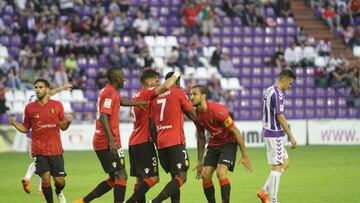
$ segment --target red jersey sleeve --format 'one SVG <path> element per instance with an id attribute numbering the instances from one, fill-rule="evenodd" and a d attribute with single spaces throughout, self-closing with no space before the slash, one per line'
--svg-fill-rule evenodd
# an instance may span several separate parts
<path id="1" fill-rule="evenodd" d="M 26 127 L 28 129 L 30 129 L 31 125 L 31 116 L 30 114 L 28 104 L 25 109 L 24 116 L 23 124 L 25 128 Z"/>
<path id="2" fill-rule="evenodd" d="M 189 101 L 187 96 L 183 90 L 180 90 L 179 93 L 180 100 L 181 106 L 184 112 L 188 112 L 192 110 L 192 105 Z"/>
<path id="3" fill-rule="evenodd" d="M 157 95 L 155 89 L 156 88 L 151 88 L 153 89 L 149 89 L 147 92 L 148 96 L 148 98 L 152 99 L 156 97 Z"/>
<path id="4" fill-rule="evenodd" d="M 215 119 L 220 123 L 226 128 L 230 128 L 234 126 L 234 123 L 228 111 L 226 111 L 228 110 L 224 108 L 220 108 L 214 111 L 214 113 Z"/>
<path id="5" fill-rule="evenodd" d="M 64 121 L 65 120 L 64 111 L 63 105 L 60 103 L 59 104 L 59 121 Z"/>
<path id="6" fill-rule="evenodd" d="M 101 95 L 99 107 L 100 107 L 100 113 L 104 113 L 110 115 L 112 115 L 113 111 L 114 105 L 116 105 L 116 94 L 111 92 L 107 92 L 102 95 Z M 120 100 L 121 102 L 121 99 Z"/>

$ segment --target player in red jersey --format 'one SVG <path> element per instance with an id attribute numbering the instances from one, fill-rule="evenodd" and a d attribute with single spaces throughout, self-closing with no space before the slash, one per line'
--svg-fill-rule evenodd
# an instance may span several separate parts
<path id="1" fill-rule="evenodd" d="M 37 100 L 26 105 L 24 115 L 25 115 L 23 124 L 17 122 L 15 117 L 9 118 L 9 122 L 19 131 L 23 133 L 28 133 L 31 128 L 32 134 L 32 155 L 35 159 L 36 167 L 36 174 L 40 175 L 42 179 L 42 188 L 46 201 L 49 203 L 53 203 L 53 195 L 51 185 L 51 177 L 52 175 L 55 182 L 55 191 L 58 197 L 60 203 L 65 203 L 66 201 L 62 192 L 61 192 L 65 185 L 65 179 L 66 173 L 64 169 L 64 161 L 62 156 L 63 152 L 61 141 L 59 128 L 62 130 L 66 130 L 72 122 L 72 116 L 70 115 L 65 118 L 63 106 L 60 102 L 52 100 L 48 98 L 49 88 L 49 82 L 44 79 L 38 79 L 34 82 Z"/>
<path id="2" fill-rule="evenodd" d="M 198 85 L 191 88 L 190 94 L 192 105 L 196 107 L 196 114 L 197 118 L 196 123 L 198 138 L 198 162 L 196 167 L 197 171 L 197 178 L 202 178 L 204 192 L 209 203 L 215 203 L 215 198 L 214 187 L 212 181 L 213 173 L 216 172 L 221 188 L 222 203 L 228 203 L 230 200 L 230 183 L 227 176 L 228 170 L 232 172 L 234 168 L 236 158 L 237 146 L 239 146 L 242 154 L 242 158 L 240 162 L 243 164 L 246 170 L 251 172 L 252 168 L 244 142 L 240 132 L 232 120 L 226 107 L 214 102 L 207 101 L 207 92 L 205 87 Z M 205 128 L 209 133 L 208 141 L 209 140 L 205 158 L 203 159 L 205 144 Z"/>
<path id="3" fill-rule="evenodd" d="M 33 160 L 29 165 L 27 169 L 26 173 L 24 177 L 21 181 L 22 184 L 25 192 L 28 193 L 30 193 L 30 180 L 33 174 L 35 173 L 36 169 L 35 165 L 35 161 L 31 155 L 31 132 L 30 130 L 27 134 L 27 147 L 29 151 L 30 156 Z M 73 86 L 72 84 L 68 83 L 67 83 L 63 85 L 63 86 L 51 89 L 49 91 L 48 97 L 50 97 L 64 90 L 68 90 L 72 88 Z M 38 193 L 41 195 L 43 195 L 42 189 L 41 178 L 42 177 L 38 176 L 39 182 Z M 31 95 L 31 97 L 29 99 L 28 103 L 30 103 L 36 100 L 36 95 Z"/>
<path id="4" fill-rule="evenodd" d="M 108 82 L 104 88 L 100 92 L 98 100 L 97 111 L 96 128 L 93 140 L 93 146 L 104 170 L 109 175 L 108 179 L 102 182 L 92 191 L 82 199 L 73 202 L 89 202 L 101 196 L 114 188 L 114 202 L 119 203 L 124 201 L 126 188 L 127 176 L 125 168 L 125 163 L 124 154 L 121 145 L 119 125 L 119 112 L 120 106 L 146 106 L 149 102 L 141 101 L 133 101 L 121 98 L 118 92 L 119 89 L 123 87 L 124 83 L 124 75 L 122 70 L 113 66 L 107 72 L 107 78 Z"/>
<path id="5" fill-rule="evenodd" d="M 131 107 L 131 116 L 134 124 L 133 131 L 130 137 L 129 142 L 130 168 L 130 175 L 137 177 L 137 182 L 134 187 L 135 191 L 133 195 L 125 202 L 130 203 L 145 203 L 145 193 L 159 181 L 158 170 L 158 161 L 155 146 L 150 134 L 150 108 L 142 109 L 138 107 Z M 180 74 L 176 72 L 161 85 L 159 85 L 159 73 L 151 68 L 146 68 L 142 70 L 140 78 L 143 86 L 132 98 L 135 101 L 149 101 L 167 90 L 174 85 Z"/>
<path id="6" fill-rule="evenodd" d="M 187 179 L 187 171 L 189 167 L 189 158 L 185 146 L 186 145 L 184 132 L 183 128 L 184 124 L 184 112 L 191 120 L 195 121 L 195 113 L 190 102 L 188 100 L 184 90 L 179 87 L 180 81 L 178 77 L 175 85 L 167 91 L 161 94 L 151 101 L 152 115 L 157 131 L 157 142 L 156 140 L 159 155 L 160 163 L 166 173 L 171 173 L 172 179 L 165 187 L 157 197 L 149 202 L 156 203 L 161 202 L 171 196 L 171 202 L 180 202 L 180 188 Z M 170 78 L 175 72 L 170 72 L 166 75 L 166 79 Z"/>

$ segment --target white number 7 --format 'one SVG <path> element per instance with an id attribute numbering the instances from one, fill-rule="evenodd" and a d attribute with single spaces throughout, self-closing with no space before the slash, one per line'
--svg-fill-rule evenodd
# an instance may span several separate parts
<path id="1" fill-rule="evenodd" d="M 158 99 L 157 102 L 157 104 L 161 104 L 160 120 L 161 121 L 163 121 L 164 115 L 164 111 L 166 103 L 166 99 Z"/>

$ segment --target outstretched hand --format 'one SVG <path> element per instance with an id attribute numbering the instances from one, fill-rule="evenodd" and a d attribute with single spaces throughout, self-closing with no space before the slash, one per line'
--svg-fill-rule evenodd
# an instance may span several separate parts
<path id="1" fill-rule="evenodd" d="M 193 171 L 196 170 L 196 179 L 198 179 L 202 178 L 202 176 L 203 164 L 201 163 L 197 163 L 197 164 L 193 170 Z"/>
<path id="2" fill-rule="evenodd" d="M 9 117 L 9 120 L 8 120 L 11 125 L 15 125 L 17 123 L 16 118 L 17 117 Z"/>
<path id="3" fill-rule="evenodd" d="M 248 172 L 253 172 L 253 169 L 250 161 L 247 155 L 245 157 L 244 155 L 240 161 L 240 163 L 244 165 L 245 170 Z"/>

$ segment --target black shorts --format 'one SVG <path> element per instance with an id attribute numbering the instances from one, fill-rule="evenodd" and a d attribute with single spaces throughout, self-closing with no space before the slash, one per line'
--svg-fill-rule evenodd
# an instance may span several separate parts
<path id="1" fill-rule="evenodd" d="M 109 147 L 108 149 L 95 151 L 100 161 L 104 171 L 106 172 L 104 173 L 115 173 L 119 171 L 120 170 L 125 168 L 125 160 L 124 153 L 122 149 L 123 148 L 118 149 L 118 153 L 115 155 L 114 155 L 111 153 Z"/>
<path id="2" fill-rule="evenodd" d="M 130 164 L 130 176 L 141 177 L 149 177 L 158 176 L 158 160 L 154 143 L 146 142 L 148 143 L 145 143 L 129 146 Z"/>
<path id="3" fill-rule="evenodd" d="M 158 150 L 160 163 L 162 167 L 165 171 L 166 173 L 177 174 L 180 172 L 187 171 L 188 169 L 190 164 L 188 154 L 186 149 L 184 145 L 177 145 L 169 147 Z"/>
<path id="4" fill-rule="evenodd" d="M 39 175 L 40 176 L 44 173 L 48 171 L 50 171 L 50 174 L 54 177 L 65 177 L 66 175 L 66 173 L 64 167 L 64 162 L 63 157 L 62 155 L 48 156 L 43 156 L 39 155 L 41 156 L 34 156 L 35 165 L 36 169 L 35 173 Z"/>
<path id="5" fill-rule="evenodd" d="M 208 146 L 206 150 L 206 154 L 204 160 L 204 166 L 211 166 L 215 168 L 217 167 L 217 164 L 222 164 L 228 166 L 229 171 L 233 172 L 235 165 L 237 150 L 237 144 L 232 142 L 219 146 L 210 147 Z"/>

